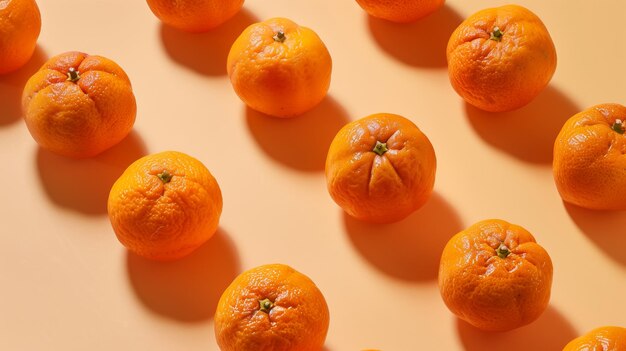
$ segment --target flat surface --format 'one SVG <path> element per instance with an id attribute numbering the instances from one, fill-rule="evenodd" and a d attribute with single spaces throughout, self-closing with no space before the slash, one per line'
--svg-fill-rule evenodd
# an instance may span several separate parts
<path id="1" fill-rule="evenodd" d="M 38 0 L 44 22 L 37 51 L 31 62 L 17 73 L 0 77 L 0 157 L 2 161 L 0 273 L 0 350 L 216 350 L 212 316 L 220 294 L 238 272 L 264 263 L 283 262 L 312 277 L 327 298 L 332 318 L 325 351 L 343 351 L 376 348 L 384 350 L 497 350 L 560 350 L 569 339 L 600 325 L 626 325 L 626 212 L 591 212 L 563 204 L 552 181 L 551 145 L 564 120 L 580 110 L 602 102 L 626 103 L 626 28 L 623 24 L 626 1 L 518 0 L 541 17 L 555 41 L 559 60 L 556 73 L 549 87 L 531 104 L 515 112 L 497 115 L 486 114 L 464 104 L 448 83 L 444 49 L 449 35 L 462 19 L 480 9 L 508 3 L 500 0 L 451 0 L 435 14 L 413 25 L 400 26 L 369 18 L 353 0 L 247 0 L 238 16 L 209 34 L 190 35 L 162 26 L 143 1 L 101 0 Z M 555 266 L 551 305 L 539 320 L 524 328 L 501 334 L 482 333 L 457 320 L 441 302 L 436 281 L 439 254 L 450 235 L 484 218 L 500 218 L 525 226 L 550 253 Z M 110 186 L 127 165 L 142 155 L 165 150 L 180 150 L 200 159 L 215 174 L 225 198 L 219 233 L 192 256 L 175 263 L 153 263 L 128 254 L 115 238 L 106 214 L 106 200 Z M 366 225 L 344 215 L 327 194 L 323 169 L 327 148 L 336 131 L 346 122 L 377 112 L 393 112 L 410 118 L 428 135 L 436 150 L 438 165 L 435 192 L 425 207 L 400 223 L 383 226 Z M 26 79 L 49 57 L 72 49 L 108 57 L 119 63 L 130 77 L 139 106 L 133 134 L 118 146 L 91 160 L 73 161 L 39 149 L 20 118 L 19 96 Z M 225 59 L 231 43 L 244 27 L 257 20 L 283 16 L 317 31 L 333 57 L 333 76 L 328 98 L 312 112 L 293 120 L 275 120 L 246 109 L 234 93 L 226 76 Z"/>

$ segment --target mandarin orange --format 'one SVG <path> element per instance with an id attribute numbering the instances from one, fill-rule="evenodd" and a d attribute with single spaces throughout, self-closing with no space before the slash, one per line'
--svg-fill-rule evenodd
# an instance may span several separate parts
<path id="1" fill-rule="evenodd" d="M 28 62 L 34 52 L 40 32 L 41 26 L 41 18 L 39 9 L 35 0 L 5 0 L 0 2 L 0 74 L 8 73 L 18 69 Z"/>
<path id="2" fill-rule="evenodd" d="M 51 58 L 27 82 L 22 95 L 22 106 L 25 122 L 32 136 L 42 148 L 64 156 L 79 158 L 94 156 L 117 144 L 128 135 L 134 124 L 136 113 L 136 103 L 129 78 L 120 66 L 109 59 L 99 56 L 93 56 L 78 52 L 67 52 Z"/>
<path id="3" fill-rule="evenodd" d="M 336 135 L 330 146 L 327 157 L 325 170 L 328 190 L 334 201 L 350 215 L 360 220 L 377 223 L 387 223 L 401 220 L 422 206 L 429 199 L 434 186 L 436 167 L 436 156 L 432 145 L 424 133 L 411 121 L 401 116 L 387 113 L 379 113 L 346 124 Z"/>
<path id="4" fill-rule="evenodd" d="M 553 269 L 552 262 L 547 252 L 539 245 L 528 231 L 521 227 L 502 220 L 491 219 L 478 222 L 452 237 L 444 248 L 441 259 L 438 279 L 441 296 L 450 311 L 463 320 L 480 329 L 490 331 L 507 331 L 530 323 L 538 318 L 547 307 L 550 297 Z"/>
<path id="5" fill-rule="evenodd" d="M 450 37 L 447 48 L 447 56 L 449 76 L 453 88 L 466 102 L 480 109 L 491 112 L 504 112 L 519 108 L 529 103 L 546 87 L 555 72 L 557 61 L 556 50 L 547 29 L 539 17 L 526 8 L 516 5 L 507 5 L 501 7 L 485 9 L 472 15 L 459 25 Z"/>
<path id="6" fill-rule="evenodd" d="M 329 311 L 324 296 L 312 280 L 303 274 L 284 264 L 271 264 L 257 267 L 244 272 L 236 278 L 224 292 L 219 301 L 214 318 L 214 327 L 218 345 L 222 351 L 319 351 L 323 347 L 329 325 Z"/>
<path id="7" fill-rule="evenodd" d="M 156 260 L 174 260 L 188 255 L 208 240 L 216 232 L 222 209 L 222 197 L 219 185 L 208 169 L 199 160 L 180 152 L 168 151 L 145 156 L 131 164 L 123 173 L 111 188 L 107 205 L 110 222 L 119 241 L 132 252 L 143 257 Z"/>
<path id="8" fill-rule="evenodd" d="M 600 104 L 585 110 L 571 117 L 563 126 L 555 141 L 553 156 L 553 172 L 555 183 L 560 195 L 564 201 L 581 207 L 598 210 L 626 210 L 626 128 L 626 107 L 618 104 Z"/>
<path id="9" fill-rule="evenodd" d="M 276 117 L 293 117 L 304 113 L 319 104 L 326 95 L 330 84 L 332 65 L 332 59 L 325 45 L 313 30 L 298 25 L 289 19 L 281 18 L 273 18 L 268 20 L 250 25 L 233 43 L 227 59 L 227 71 L 234 90 L 244 103 L 254 110 Z"/>

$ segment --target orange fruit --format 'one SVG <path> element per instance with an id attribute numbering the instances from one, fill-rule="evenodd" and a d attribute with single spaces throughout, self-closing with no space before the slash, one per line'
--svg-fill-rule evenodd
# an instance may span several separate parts
<path id="1" fill-rule="evenodd" d="M 547 85 L 555 72 L 557 60 L 554 44 L 543 22 L 532 11 L 517 5 L 507 5 L 501 7 L 485 9 L 470 16 L 457 27 L 450 37 L 447 48 L 447 56 L 449 76 L 453 88 L 466 102 L 482 110 L 493 112 L 501 112 L 513 110 L 525 105 L 534 99 Z"/>
<path id="2" fill-rule="evenodd" d="M 573 340 L 566 345 L 563 351 L 626 351 L 626 328 L 613 326 L 603 326 L 590 331 L 587 333 Z"/>
<path id="3" fill-rule="evenodd" d="M 0 2 L 0 74 L 4 74 L 18 69 L 28 62 L 34 52 L 41 27 L 41 20 L 39 8 L 34 0 L 5 0 Z"/>
<path id="4" fill-rule="evenodd" d="M 488 331 L 507 331 L 530 323 L 541 315 L 549 303 L 553 270 L 552 262 L 547 252 L 539 245 L 528 231 L 521 227 L 502 220 L 492 219 L 478 222 L 452 237 L 444 248 L 441 259 L 438 279 L 441 296 L 450 311 L 463 320 L 480 329 Z"/>
<path id="5" fill-rule="evenodd" d="M 445 0 L 396 0 L 392 1 L 386 0 L 356 0 L 359 5 L 371 16 L 394 22 L 403 23 L 413 22 L 430 14 L 443 6 Z"/>
<path id="6" fill-rule="evenodd" d="M 326 95 L 330 84 L 332 65 L 331 57 L 325 45 L 313 30 L 300 26 L 288 19 L 282 18 L 273 18 L 265 21 L 253 24 L 246 28 L 232 45 L 227 60 L 227 71 L 234 90 L 244 103 L 254 110 L 277 117 L 291 117 L 302 114 L 319 104 Z"/>
<path id="7" fill-rule="evenodd" d="M 94 156 L 115 145 L 127 136 L 134 124 L 136 113 L 136 103 L 128 76 L 115 62 L 100 56 L 93 56 L 78 52 L 67 52 L 51 58 L 27 82 L 22 95 L 22 105 L 25 122 L 32 136 L 41 147 L 61 155 L 78 158 Z"/>
<path id="8" fill-rule="evenodd" d="M 111 188 L 108 200 L 108 212 L 111 224 L 118 239 L 126 248 L 138 255 L 155 260 L 174 260 L 189 254 L 208 240 L 216 231 L 222 209 L 222 197 L 219 185 L 207 168 L 197 159 L 180 152 L 168 151 L 142 157 L 128 167 Z"/>
<path id="9" fill-rule="evenodd" d="M 560 195 L 564 201 L 586 208 L 600 210 L 626 210 L 626 204 L 626 133 L 626 107 L 618 104 L 600 104 L 585 110 L 571 117 L 563 126 L 555 141 L 553 156 L 553 173 L 555 182 Z"/>
<path id="10" fill-rule="evenodd" d="M 271 264 L 257 267 L 244 272 L 236 278 L 224 292 L 220 298 L 214 318 L 214 325 L 217 342 L 222 351 L 320 351 L 324 344 L 329 324 L 329 311 L 324 297 L 313 281 L 303 274 L 284 264 Z"/>
<path id="11" fill-rule="evenodd" d="M 218 26 L 234 16 L 243 6 L 244 0 L 147 0 L 148 5 L 156 17 L 169 26 L 188 32 L 205 32 Z"/>
<path id="12" fill-rule="evenodd" d="M 429 198 L 434 186 L 436 166 L 436 159 L 433 147 L 429 140 L 415 124 L 402 116 L 386 113 L 379 113 L 348 123 L 337 134 L 331 144 L 327 156 L 325 170 L 328 190 L 334 201 L 350 215 L 360 220 L 377 223 L 387 223 L 401 220 L 422 206 Z"/>

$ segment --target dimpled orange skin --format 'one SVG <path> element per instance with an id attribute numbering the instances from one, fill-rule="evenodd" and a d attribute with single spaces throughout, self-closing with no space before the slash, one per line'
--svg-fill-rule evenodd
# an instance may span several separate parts
<path id="1" fill-rule="evenodd" d="M 488 331 L 507 331 L 531 323 L 541 315 L 549 303 L 553 270 L 552 262 L 547 252 L 539 245 L 528 231 L 521 227 L 502 220 L 493 219 L 479 222 L 455 235 L 446 245 L 442 255 L 439 272 L 439 285 L 441 296 L 451 312 L 461 319 L 480 329 Z M 499 256 L 497 250 L 503 243 L 510 254 Z"/>
<path id="2" fill-rule="evenodd" d="M 253 24 L 244 30 L 232 45 L 227 61 L 227 71 L 234 90 L 243 102 L 254 110 L 276 117 L 293 117 L 304 113 L 319 104 L 324 98 L 329 88 L 332 68 L 332 59 L 326 47 L 317 34 L 310 29 L 298 25 L 290 20 L 283 18 L 274 18 L 266 21 Z M 279 33 L 283 33 L 285 37 L 279 37 Z"/>
<path id="3" fill-rule="evenodd" d="M 0 2 L 0 74 L 8 73 L 18 69 L 28 62 L 34 52 L 41 27 L 41 18 L 39 8 L 34 0 L 4 0 Z"/>
<path id="4" fill-rule="evenodd" d="M 375 223 L 388 223 L 401 220 L 422 206 L 429 199 L 434 186 L 436 167 L 436 156 L 432 145 L 428 139 L 414 123 L 399 115 L 384 113 L 376 114 L 348 123 L 337 134 L 332 142 L 327 156 L 325 170 L 328 190 L 334 201 L 350 215 L 360 220 Z M 388 150 L 381 155 L 374 151 L 378 142 L 385 143 Z"/>
<path id="5" fill-rule="evenodd" d="M 626 328 L 613 326 L 603 326 L 595 329 L 573 340 L 566 345 L 563 351 L 626 351 Z"/>
<path id="6" fill-rule="evenodd" d="M 155 16 L 168 25 L 181 30 L 189 32 L 204 32 L 215 28 L 234 16 L 243 6 L 244 0 L 147 0 L 148 5 Z"/>
<path id="7" fill-rule="evenodd" d="M 58 154 L 70 157 L 81 158 L 94 156 L 117 144 L 128 135 L 134 124 L 136 113 L 136 102 L 128 76 L 115 62 L 100 56 L 92 56 L 78 52 L 67 52 L 51 58 L 27 82 L 22 95 L 22 106 L 25 122 L 32 136 L 41 147 Z M 77 70 L 79 78 L 75 81 L 69 80 L 68 73 L 71 69 Z"/>
<path id="8" fill-rule="evenodd" d="M 283 264 L 271 264 L 261 266 L 248 270 L 237 277 L 224 292 L 219 301 L 214 318 L 214 325 L 217 342 L 222 351 L 319 351 L 323 347 L 329 325 L 329 312 L 324 296 L 311 279 L 288 266 Z M 271 308 L 262 311 L 261 305 L 264 301 L 271 304 Z"/>
<path id="9" fill-rule="evenodd" d="M 371 16 L 391 21 L 393 22 L 404 23 L 412 22 L 422 18 L 430 14 L 443 6 L 445 0 L 356 0 L 359 5 Z"/>
<path id="10" fill-rule="evenodd" d="M 566 122 L 555 140 L 553 156 L 553 173 L 556 186 L 563 200 L 581 207 L 598 210 L 626 210 L 626 134 L 623 133 L 626 125 L 626 107 L 618 104 L 602 104 L 594 106 L 575 115 Z M 618 120 L 623 123 L 617 125 Z"/>
<path id="11" fill-rule="evenodd" d="M 556 69 L 557 60 L 556 51 L 552 40 L 543 22 L 532 11 L 517 5 L 508 5 L 500 7 L 482 10 L 469 17 L 454 31 L 449 40 L 447 48 L 447 56 L 449 76 L 453 88 L 466 102 L 480 109 L 491 112 L 504 112 L 519 108 L 529 103 L 544 89 L 551 79 Z M 498 39 L 495 27 L 500 30 L 501 35 Z"/>
<path id="12" fill-rule="evenodd" d="M 114 184 L 108 197 L 108 212 L 110 221 L 117 237 L 124 246 L 136 254 L 152 260 L 174 260 L 188 255 L 208 240 L 216 231 L 222 209 L 222 196 L 218 183 L 206 167 L 196 159 L 181 152 L 167 151 L 146 156 L 132 163 Z"/>

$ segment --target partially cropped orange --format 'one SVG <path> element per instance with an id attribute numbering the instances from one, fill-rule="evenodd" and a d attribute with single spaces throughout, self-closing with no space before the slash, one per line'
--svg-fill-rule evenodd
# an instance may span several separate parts
<path id="1" fill-rule="evenodd" d="M 4 74 L 16 70 L 26 64 L 33 54 L 35 49 L 40 32 L 41 26 L 41 18 L 39 8 L 34 0 L 5 0 L 0 2 L 0 74 Z"/>
<path id="2" fill-rule="evenodd" d="M 604 326 L 592 330 L 568 343 L 562 351 L 626 351 L 626 328 L 614 326 Z"/>
<path id="3" fill-rule="evenodd" d="M 231 46 L 227 61 L 227 71 L 234 90 L 244 103 L 254 110 L 277 117 L 293 117 L 304 113 L 319 104 L 325 97 L 329 88 L 332 68 L 332 59 L 325 45 L 313 30 L 298 25 L 289 19 L 281 18 L 273 18 L 269 20 L 249 25 Z"/>
<path id="4" fill-rule="evenodd" d="M 47 61 L 27 82 L 22 95 L 22 105 L 25 122 L 32 136 L 42 148 L 61 155 L 78 158 L 94 156 L 117 144 L 128 135 L 134 124 L 136 113 L 136 103 L 129 78 L 122 68 L 110 59 L 78 52 L 68 52 L 56 56 Z"/>
<path id="5" fill-rule="evenodd" d="M 271 264 L 257 267 L 244 272 L 236 278 L 224 292 L 219 301 L 214 318 L 214 326 L 217 342 L 222 351 L 319 351 L 323 348 L 329 324 L 329 311 L 324 296 L 312 280 L 303 274 L 284 264 Z"/>
<path id="6" fill-rule="evenodd" d="M 500 7 L 485 9 L 470 16 L 458 26 L 449 39 L 447 50 L 449 77 L 453 88 L 466 102 L 482 110 L 493 112 L 502 112 L 517 109 L 531 102 L 549 83 L 556 69 L 557 59 L 555 47 L 546 27 L 539 17 L 526 8 L 516 5 L 508 5 Z"/>
<path id="7" fill-rule="evenodd" d="M 436 156 L 432 145 L 426 135 L 411 121 L 401 116 L 387 113 L 379 113 L 348 123 L 337 134 L 331 144 L 327 156 L 325 170 L 328 190 L 334 201 L 350 215 L 362 221 L 378 223 L 388 223 L 401 220 L 425 204 L 433 191 L 436 169 Z"/>
<path id="8" fill-rule="evenodd" d="M 440 291 L 443 300 L 453 314 L 477 328 L 488 331 L 506 331 L 526 325 L 537 319 L 545 310 L 549 302 L 552 282 L 553 268 L 549 255 L 526 229 L 502 220 L 492 219 L 479 222 L 460 232 L 449 240 L 442 254 L 438 278 Z"/>
<path id="9" fill-rule="evenodd" d="M 553 175 L 558 190 L 563 200 L 569 203 L 586 208 L 600 210 L 626 210 L 626 107 L 618 104 L 598 104 L 573 116 L 565 123 L 557 137 L 554 145 L 553 160 Z"/>
<path id="10" fill-rule="evenodd" d="M 178 29 L 189 32 L 204 32 L 215 28 L 234 16 L 243 6 L 244 0 L 146 0 L 152 12 L 164 23 Z"/>
<path id="11" fill-rule="evenodd" d="M 356 0 L 359 5 L 371 16 L 394 22 L 403 23 L 412 22 L 422 18 L 430 14 L 443 6 L 445 0 L 396 0 L 392 1 L 386 0 Z"/>
<path id="12" fill-rule="evenodd" d="M 138 255 L 155 260 L 174 260 L 188 255 L 212 237 L 217 228 L 222 209 L 222 197 L 219 185 L 208 169 L 199 160 L 180 152 L 168 151 L 145 156 L 130 165 L 113 185 L 108 198 L 108 211 L 110 222 L 119 241 L 128 249 Z"/>

